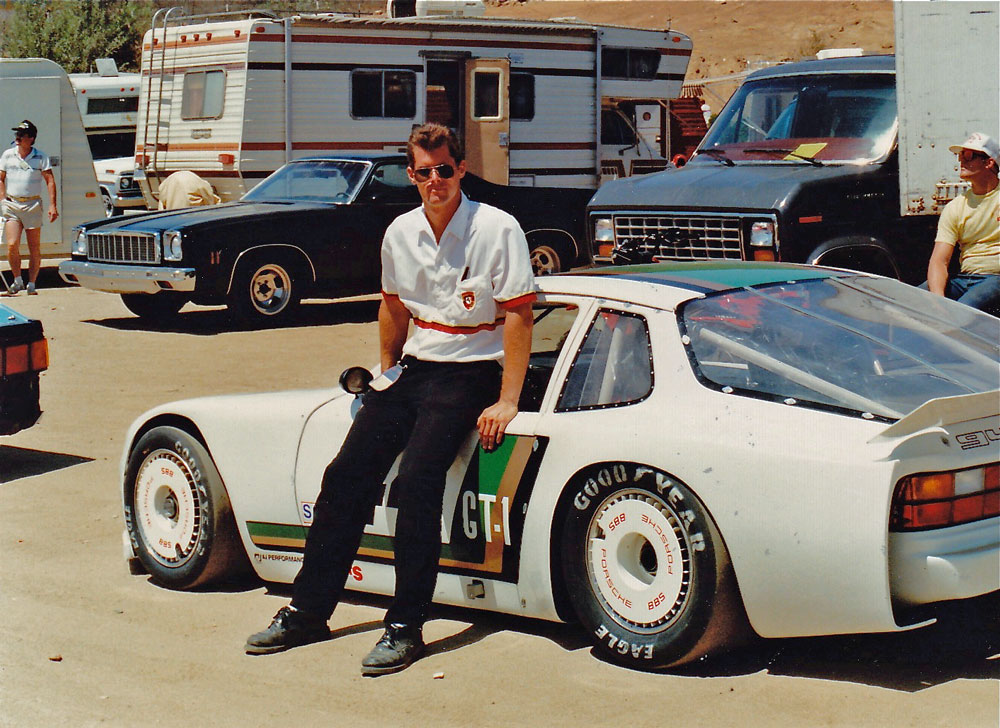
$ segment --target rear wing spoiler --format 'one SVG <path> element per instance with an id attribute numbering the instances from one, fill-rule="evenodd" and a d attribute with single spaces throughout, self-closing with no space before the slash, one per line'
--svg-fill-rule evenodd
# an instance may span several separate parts
<path id="1" fill-rule="evenodd" d="M 944 427 L 962 422 L 976 420 L 1000 415 L 1000 389 L 992 391 L 933 399 L 923 404 L 884 430 L 871 441 L 902 437 L 933 427 Z"/>

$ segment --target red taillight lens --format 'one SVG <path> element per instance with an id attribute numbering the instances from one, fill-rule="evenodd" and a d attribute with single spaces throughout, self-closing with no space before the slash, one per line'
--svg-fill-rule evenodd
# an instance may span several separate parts
<path id="1" fill-rule="evenodd" d="M 46 339 L 42 339 L 31 344 L 30 353 L 31 368 L 35 371 L 43 371 L 47 369 L 49 365 L 49 357 L 48 344 Z"/>
<path id="2" fill-rule="evenodd" d="M 48 368 L 48 351 L 47 340 L 42 339 L 28 344 L 19 344 L 0 348 L 0 374 L 6 377 L 31 371 L 42 371 Z"/>
<path id="3" fill-rule="evenodd" d="M 893 499 L 890 520 L 890 531 L 908 531 L 951 526 L 1000 515 L 1000 465 L 993 464 L 983 467 L 951 472 L 915 475 L 904 478 L 898 483 Z"/>
<path id="4" fill-rule="evenodd" d="M 5 376 L 10 376 L 28 371 L 29 353 L 29 345 L 25 344 L 21 344 L 7 347 L 5 351 L 3 372 Z"/>

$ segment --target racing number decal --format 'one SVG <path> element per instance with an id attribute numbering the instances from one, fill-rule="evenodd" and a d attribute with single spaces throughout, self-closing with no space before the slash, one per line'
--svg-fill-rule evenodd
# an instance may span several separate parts
<path id="1" fill-rule="evenodd" d="M 534 484 L 547 439 L 528 436 L 507 435 L 495 451 L 488 453 L 477 446 L 453 501 L 446 500 L 442 521 L 442 553 L 439 565 L 442 571 L 473 574 L 488 574 L 492 577 L 516 582 L 518 563 L 517 555 L 527 502 Z M 255 522 L 247 523 L 253 545 L 261 549 L 302 553 L 315 504 L 302 502 L 300 509 L 305 526 Z M 391 560 L 393 556 L 393 535 L 391 526 L 376 527 L 373 521 L 365 531 L 358 553 L 359 558 L 375 560 Z M 391 483 L 387 484 L 381 501 L 383 510 L 395 510 Z M 379 522 L 394 524 L 394 517 Z"/>

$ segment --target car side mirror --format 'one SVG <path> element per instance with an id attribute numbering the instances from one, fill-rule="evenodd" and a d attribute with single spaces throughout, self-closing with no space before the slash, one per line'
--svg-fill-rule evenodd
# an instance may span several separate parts
<path id="1" fill-rule="evenodd" d="M 353 366 L 344 370 L 340 376 L 339 381 L 340 386 L 347 392 L 356 396 L 363 394 L 367 391 L 373 378 L 372 374 L 368 369 L 358 366 Z"/>

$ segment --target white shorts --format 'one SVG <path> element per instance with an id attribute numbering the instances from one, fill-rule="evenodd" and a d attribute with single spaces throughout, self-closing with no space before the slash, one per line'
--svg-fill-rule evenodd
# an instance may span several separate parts
<path id="1" fill-rule="evenodd" d="M 20 221 L 24 229 L 30 229 L 41 228 L 43 223 L 43 210 L 40 198 L 23 201 L 7 198 L 2 201 L 2 216 L 5 220 L 16 219 Z"/>

